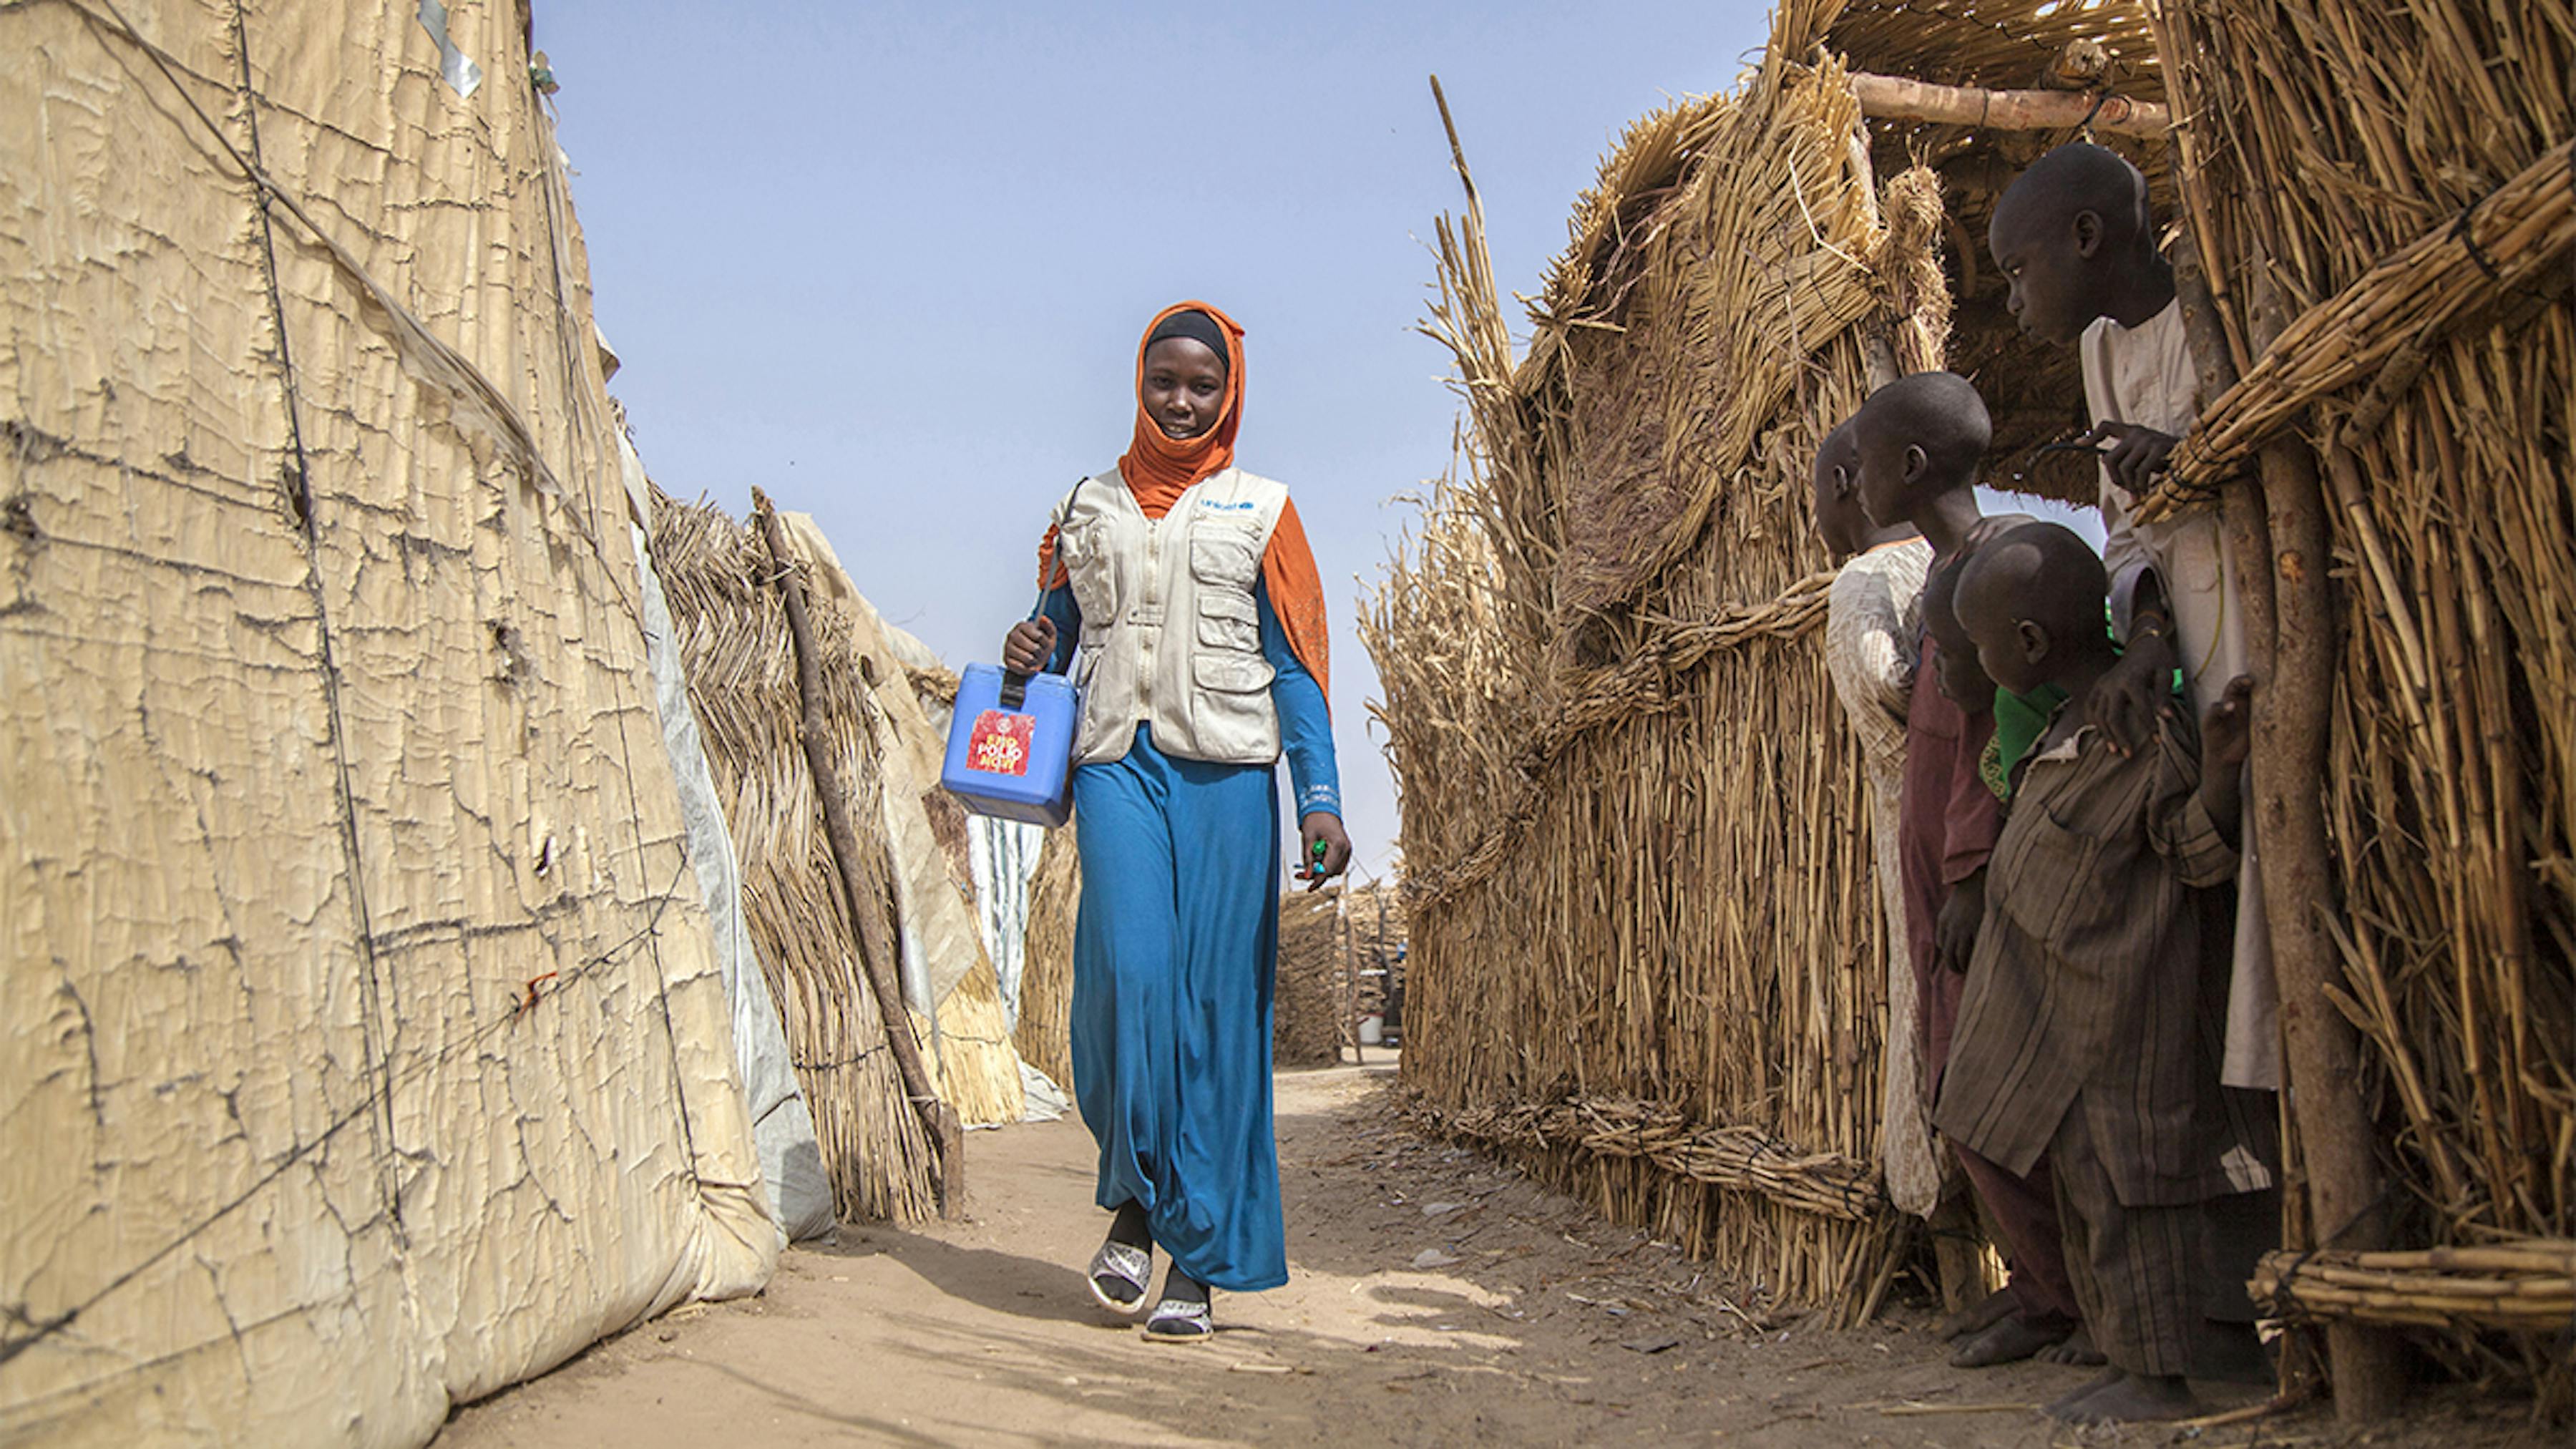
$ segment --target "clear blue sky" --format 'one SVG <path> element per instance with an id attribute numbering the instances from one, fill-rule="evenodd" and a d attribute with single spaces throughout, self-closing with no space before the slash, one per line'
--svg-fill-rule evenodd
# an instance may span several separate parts
<path id="1" fill-rule="evenodd" d="M 1288 482 L 1307 522 L 1333 611 L 1333 696 L 1349 823 L 1364 868 L 1383 864 L 1396 830 L 1393 790 L 1363 707 L 1377 683 L 1352 625 L 1363 579 L 1374 579 L 1412 507 L 1395 503 L 1447 467 L 1454 410 L 1443 349 L 1412 331 L 1425 312 L 1432 218 L 1461 202 L 1425 77 L 1440 73 L 1485 199 L 1499 284 L 1533 293 L 1602 152 L 1628 120 L 1673 98 L 1728 88 L 1765 32 L 1757 3 L 1216 5 L 615 3 L 542 0 L 535 32 L 563 87 L 557 98 L 604 331 L 624 362 L 617 380 L 651 473 L 669 491 L 745 511 L 751 484 L 818 518 L 864 593 L 954 664 L 993 657 L 1006 626 L 1026 611 L 1045 511 L 1077 477 L 1112 465 L 1130 431 L 1133 346 L 1143 323 L 1165 302 L 1203 296 L 1248 328 L 1243 465 Z"/>

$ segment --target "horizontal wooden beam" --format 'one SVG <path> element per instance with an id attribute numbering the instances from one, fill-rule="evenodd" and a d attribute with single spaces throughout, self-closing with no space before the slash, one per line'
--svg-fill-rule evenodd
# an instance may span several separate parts
<path id="1" fill-rule="evenodd" d="M 2098 131 L 2145 137 L 2162 136 L 2172 122 L 2166 106 L 2115 95 L 2099 98 L 2084 92 L 2045 90 L 1981 90 L 1940 85 L 1899 77 L 1855 72 L 1849 77 L 1864 114 L 1873 118 L 1944 123 L 2003 130 L 2069 130 L 2088 123 Z"/>

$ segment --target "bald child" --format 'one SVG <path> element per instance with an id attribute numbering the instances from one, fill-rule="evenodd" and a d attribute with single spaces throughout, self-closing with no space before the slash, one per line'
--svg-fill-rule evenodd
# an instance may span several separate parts
<path id="1" fill-rule="evenodd" d="M 1936 1095 L 1948 1056 L 1970 948 L 1983 914 L 1983 872 L 2001 822 L 2000 799 L 1983 784 L 1978 765 L 1993 732 L 1992 691 L 1955 701 L 1939 685 L 1946 668 L 1938 643 L 1920 636 L 1908 708 L 1897 839 L 1908 963 L 1915 985 L 1922 1072 L 1928 1089 Z M 1975 387 L 1954 373 L 1927 372 L 1904 377 L 1871 395 L 1852 422 L 1862 509 L 1876 526 L 1912 525 L 1932 548 L 1926 591 L 1971 553 L 1978 538 L 2008 523 L 1982 517 L 1974 492 L 1991 434 L 1991 419 Z M 2011 1274 L 2004 1294 L 1958 1322 L 1966 1336 L 1949 1361 L 1958 1368 L 1989 1367 L 2034 1356 L 2082 1362 L 2090 1358 L 2060 1248 L 2055 1206 L 2044 1169 L 2030 1165 L 2011 1173 L 1964 1149 L 1957 1154 L 1972 1189 L 1999 1229 Z"/>
<path id="2" fill-rule="evenodd" d="M 2087 703 L 2085 715 L 2121 749 L 2138 747 L 2178 668 L 2191 704 L 2205 712 L 2252 663 L 2243 632 L 2242 570 L 2213 510 L 2146 524 L 2131 513 L 2197 418 L 2201 400 L 2172 268 L 2157 247 L 2145 178 L 2127 160 L 2100 146 L 2078 143 L 2055 148 L 2030 166 L 2000 197 L 1988 238 L 2024 331 L 2078 351 L 2094 438 L 2109 445 L 2101 470 L 2100 502 L 2114 621 L 2125 656 Z M 2221 1081 L 2232 1090 L 2229 1111 L 2246 1150 L 2230 1156 L 2233 1192 L 2209 1203 L 2212 1262 L 2201 1374 L 2268 1382 L 2272 1373 L 2254 1333 L 2255 1310 L 2242 1287 L 2264 1251 L 2280 1242 L 2276 1092 L 2281 1081 L 2277 999 L 2259 862 L 2259 836 L 2248 819 L 2243 826 L 2226 991 L 2209 1005 L 2225 1022 Z"/>
<path id="3" fill-rule="evenodd" d="M 2009 1172 L 2048 1162 L 2075 1295 L 2107 1373 L 2047 1407 L 2073 1423 L 2185 1418 L 2199 1411 L 2185 1378 L 2201 1322 L 2203 1200 L 2227 1189 L 2228 1126 L 2218 1093 L 2218 1036 L 2199 1002 L 2226 979 L 2225 885 L 2233 879 L 2249 678 L 2232 684 L 2210 715 L 2206 744 L 2186 711 L 2167 704 L 2151 713 L 2138 744 L 2123 751 L 2086 712 L 2121 659 L 2101 626 L 2108 582 L 2102 562 L 2080 538 L 2058 525 L 2029 523 L 1982 544 L 1959 576 L 1955 611 L 1996 686 L 2025 695 L 2053 685 L 2068 696 L 2019 768 L 2011 810 L 1990 858 L 1985 907 L 1935 1119 L 1943 1133 Z"/>

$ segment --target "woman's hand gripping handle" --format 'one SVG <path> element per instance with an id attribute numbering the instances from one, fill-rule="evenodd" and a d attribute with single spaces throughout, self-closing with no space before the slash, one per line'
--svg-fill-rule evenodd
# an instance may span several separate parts
<path id="1" fill-rule="evenodd" d="M 1042 672 L 1053 657 L 1056 649 L 1057 634 L 1054 622 L 1042 615 L 1015 624 L 1007 635 L 1002 651 L 1002 664 L 1006 673 L 1026 677 Z"/>

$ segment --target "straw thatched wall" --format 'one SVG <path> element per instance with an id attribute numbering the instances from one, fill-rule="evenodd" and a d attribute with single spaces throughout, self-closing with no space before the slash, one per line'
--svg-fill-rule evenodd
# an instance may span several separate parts
<path id="1" fill-rule="evenodd" d="M 1338 1063 L 1347 1029 L 1346 991 L 1342 910 L 1345 895 L 1337 886 L 1319 892 L 1291 889 L 1281 897 L 1277 967 L 1275 975 L 1273 1053 L 1277 1067 L 1329 1066 Z"/>
<path id="2" fill-rule="evenodd" d="M 2571 390 L 2576 390 L 2576 310 L 2569 305 L 2576 33 L 2567 4 L 2285 7 L 2270 0 L 2179 0 L 2165 8 L 2168 67 L 2191 124 L 2182 132 L 2189 215 L 2241 386 L 2213 404 L 2177 466 L 2177 496 L 2226 479 L 2258 491 L 2276 569 L 2284 655 L 2310 569 L 2324 569 L 2322 633 L 2341 633 L 2320 689 L 2329 892 L 2299 903 L 2323 922 L 2333 1006 L 2359 1027 L 2361 1068 L 2390 1214 L 2376 1226 L 2391 1248 L 2485 1250 L 2576 1231 L 2576 571 L 2576 474 L 2569 465 Z M 2438 1313 L 2417 1302 L 2411 1320 L 2453 1329 L 2424 1339 L 2473 1373 L 2499 1366 L 2553 1375 L 2560 1409 L 2569 1403 L 2563 1315 L 2532 1333 L 2528 1316 Z M 2293 1244 L 2323 1245 L 2343 1224 L 2293 1218 Z M 2330 1313 L 2335 1284 L 2283 1306 Z M 2470 1326 L 2520 1322 L 2525 1333 L 2481 1340 Z M 2531 1245 L 2563 1273 L 2564 1242 Z M 2303 517 L 2331 557 L 2307 556 Z M 2381 1308 L 2407 1315 L 2403 1282 Z M 2270 444 L 2259 470 L 2237 466 Z"/>
<path id="3" fill-rule="evenodd" d="M 1851 1305 L 1871 1281 L 1868 1227 L 1836 1228 L 1831 1193 L 1786 1216 L 1780 1189 L 1698 1165 L 1685 1147 L 1746 1130 L 1867 1187 L 1884 947 L 1864 909 L 1867 818 L 1804 631 L 1818 614 L 1800 471 L 1818 426 L 1847 412 L 1868 379 L 1948 359 L 1997 405 L 1991 482 L 2088 500 L 2088 472 L 2028 473 L 2026 447 L 2081 422 L 2075 363 L 2012 335 L 1980 248 L 1991 202 L 2022 164 L 2071 135 L 1875 120 L 1845 158 L 1842 66 L 1980 88 L 2078 85 L 2174 103 L 2186 126 L 2144 142 L 2101 136 L 2147 169 L 2161 218 L 2188 221 L 2214 285 L 2223 381 L 2245 374 L 2178 457 L 2169 506 L 2260 475 L 2273 529 L 2312 507 L 2320 550 L 2278 536 L 2282 668 L 2323 639 L 2319 769 L 2273 790 L 2292 799 L 2322 774 L 2329 865 L 2274 918 L 2313 919 L 2334 969 L 2310 1002 L 2357 1025 L 2370 1154 L 2389 1182 L 2368 1210 L 2396 1249 L 2272 1264 L 2285 1310 L 2447 1327 L 2438 1347 L 2470 1371 L 2566 1372 L 2536 1338 L 2478 1334 L 2533 1323 L 2569 1229 L 2575 1098 L 2576 579 L 2566 565 L 2576 520 L 2569 470 L 2571 169 L 2568 5 L 2299 10 L 2267 0 L 2190 0 L 2159 12 L 2131 4 L 1784 5 L 1767 53 L 1737 97 L 1680 106 L 1634 126 L 1576 211 L 1574 242 L 1539 304 L 1527 359 L 1512 355 L 1473 217 L 1442 230 L 1443 296 L 1431 329 L 1456 350 L 1473 430 L 1464 473 L 1436 495 L 1369 620 L 1416 873 L 1408 1076 L 1456 1130 L 1521 1149 L 1617 1211 L 1769 1269 L 1774 1289 Z M 1912 162 L 1938 174 L 1937 198 L 1890 183 L 1873 213 L 1861 182 Z M 2337 1223 L 2306 1224 L 2293 1196 L 2292 1242 L 2334 1237 Z M 2293 1140 L 2293 1186 L 2323 1161 Z"/>
<path id="4" fill-rule="evenodd" d="M 1048 831 L 1030 885 L 1015 1041 L 1020 1057 L 1069 1093 L 1073 1082 L 1069 1028 L 1074 930 L 1080 887 L 1080 871 L 1073 832 L 1067 828 Z"/>
<path id="5" fill-rule="evenodd" d="M 827 556 L 808 559 L 837 772 L 848 789 L 882 930 L 862 933 L 850 921 L 798 730 L 794 652 L 765 547 L 752 528 L 707 505 L 684 505 L 656 492 L 652 546 L 690 674 L 690 689 L 742 861 L 747 917 L 786 1027 L 843 1216 L 916 1219 L 934 1212 L 935 1152 L 904 1092 L 861 956 L 870 937 L 920 950 L 926 937 L 963 956 L 933 1018 L 914 1022 L 941 1094 L 968 1124 L 1018 1121 L 1024 1102 L 994 973 L 981 948 L 959 879 L 969 875 L 962 819 L 934 809 L 948 801 L 904 784 L 919 818 L 908 830 L 895 820 L 908 802 L 887 796 L 889 781 L 912 781 L 918 762 L 891 759 L 928 726 L 898 722 L 921 711 L 909 670 L 884 662 L 846 580 Z M 946 933 L 935 935 L 922 917 L 934 908 L 954 914 Z"/>
<path id="6" fill-rule="evenodd" d="M 747 921 L 781 1015 L 843 1217 L 922 1219 L 935 1214 L 936 1151 L 906 1100 L 877 1003 L 868 987 L 798 736 L 794 653 L 764 548 L 753 532 L 710 505 L 685 506 L 656 493 L 651 552 L 667 590 L 710 760 L 740 855 Z M 879 774 L 865 719 L 866 684 L 846 654 L 827 650 L 824 684 L 831 701 L 837 769 L 851 790 L 853 817 L 874 820 Z M 862 836 L 886 937 L 895 934 L 891 874 L 881 835 Z"/>
<path id="7" fill-rule="evenodd" d="M 1833 7 L 1788 5 L 1773 46 L 1736 96 L 1676 106 L 1632 126 L 1577 209 L 1573 245 L 1548 281 L 1526 361 L 1513 358 L 1475 215 L 1442 230 L 1442 297 L 1431 329 L 1455 350 L 1474 431 L 1467 475 L 1439 491 L 1364 626 L 1381 675 L 1410 881 L 1405 1077 L 1457 1131 L 1506 1147 L 1616 1214 L 1733 1261 L 1778 1296 L 1862 1312 L 1894 1266 L 1874 1173 L 1886 967 L 1857 762 L 1809 634 L 1822 615 L 1825 560 L 1804 524 L 1805 464 L 1819 435 L 1856 406 L 1871 370 L 1939 366 L 1947 325 L 1938 183 L 1918 170 L 1879 187 L 1841 60 L 1816 50 Z"/>

